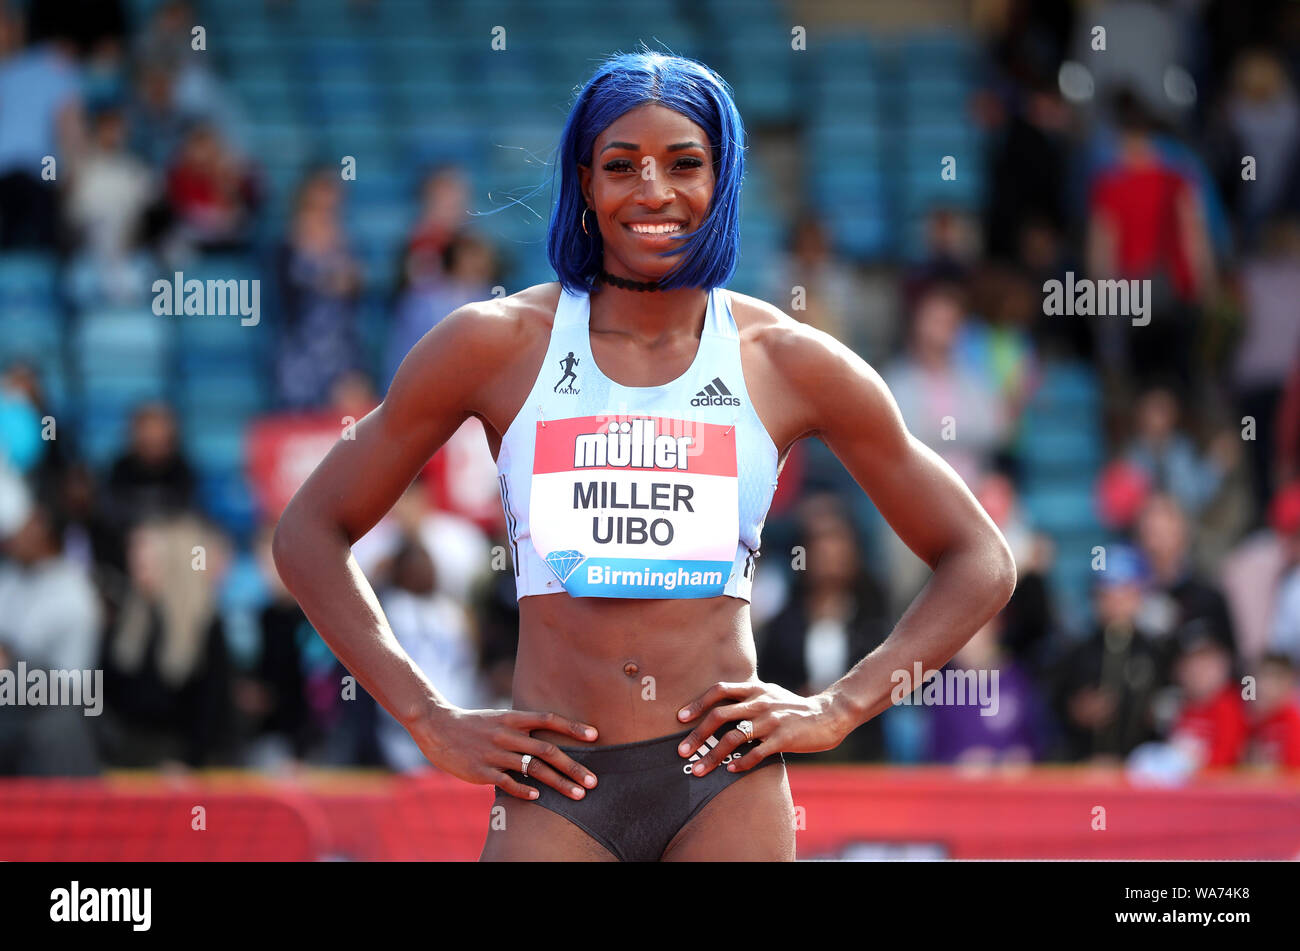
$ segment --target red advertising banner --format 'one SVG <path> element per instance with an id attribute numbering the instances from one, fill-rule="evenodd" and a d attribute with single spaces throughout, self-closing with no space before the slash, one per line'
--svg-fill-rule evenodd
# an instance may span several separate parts
<path id="1" fill-rule="evenodd" d="M 248 477 L 262 514 L 276 520 L 296 491 L 345 432 L 344 419 L 334 412 L 279 414 L 263 418 L 250 426 L 247 438 Z M 459 514 L 490 532 L 502 519 L 495 467 L 482 424 L 474 417 L 466 421 L 431 459 L 422 472 L 433 507 Z"/>
<path id="2" fill-rule="evenodd" d="M 1072 768 L 1039 768 L 1004 777 L 972 777 L 944 767 L 793 766 L 789 770 L 800 859 L 919 859 L 1300 860 L 1300 780 L 1236 773 L 1204 778 L 1181 788 L 1134 787 L 1119 772 Z M 202 774 L 189 778 L 128 777 L 89 781 L 18 779 L 0 781 L 0 861 L 49 860 L 476 860 L 487 835 L 493 791 L 435 773 L 402 777 L 320 771 L 287 783 L 250 774 Z M 205 801 L 209 822 L 238 834 L 196 837 L 189 832 L 188 815 L 197 794 Z"/>

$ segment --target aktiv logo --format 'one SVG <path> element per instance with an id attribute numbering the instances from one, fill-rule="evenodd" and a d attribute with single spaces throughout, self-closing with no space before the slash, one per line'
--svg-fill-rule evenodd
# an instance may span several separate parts
<path id="1" fill-rule="evenodd" d="M 739 398 L 731 394 L 720 378 L 715 377 L 712 382 L 697 393 L 689 404 L 693 406 L 720 406 L 724 405 L 739 406 L 741 402 Z"/>
<path id="2" fill-rule="evenodd" d="M 215 280 L 184 279 L 183 272 L 174 272 L 173 280 L 159 279 L 154 282 L 151 289 L 155 295 L 152 302 L 153 313 L 158 316 L 240 316 L 242 326 L 256 326 L 260 321 L 260 280 Z"/>
<path id="3" fill-rule="evenodd" d="M 574 367 L 580 362 L 579 358 L 575 357 L 574 352 L 570 351 L 567 356 L 559 361 L 564 374 L 552 390 L 555 392 L 568 395 L 578 395 L 580 391 L 572 384 L 578 383 Z M 561 386 L 571 379 L 572 383 L 562 389 Z"/>

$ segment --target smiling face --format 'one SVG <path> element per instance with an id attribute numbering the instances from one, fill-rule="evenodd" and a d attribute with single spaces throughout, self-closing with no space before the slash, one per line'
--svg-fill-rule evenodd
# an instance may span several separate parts
<path id="1" fill-rule="evenodd" d="M 710 141 L 702 128 L 681 114 L 657 104 L 644 104 L 625 113 L 603 130 L 594 143 L 591 166 L 578 166 L 582 192 L 591 212 L 587 214 L 588 229 L 598 227 L 602 236 L 606 271 L 636 280 L 653 281 L 664 277 L 681 261 L 681 255 L 659 256 L 683 244 L 680 237 L 699 228 L 708 214 L 715 184 Z"/>

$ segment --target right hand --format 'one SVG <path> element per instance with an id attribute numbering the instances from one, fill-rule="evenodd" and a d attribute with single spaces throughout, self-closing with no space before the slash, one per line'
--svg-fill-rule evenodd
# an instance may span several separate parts
<path id="1" fill-rule="evenodd" d="M 515 797 L 527 800 L 536 799 L 539 794 L 535 788 L 519 781 L 507 771 L 520 772 L 523 754 L 532 754 L 527 779 L 545 783 L 575 801 L 584 797 L 586 789 L 594 788 L 597 781 L 594 773 L 571 758 L 553 743 L 531 737 L 530 730 L 547 730 L 572 736 L 583 742 L 592 742 L 599 736 L 595 728 L 553 713 L 507 710 L 470 710 L 453 708 L 434 718 L 426 717 L 407 728 L 428 760 L 440 769 L 468 782 L 495 785 Z"/>

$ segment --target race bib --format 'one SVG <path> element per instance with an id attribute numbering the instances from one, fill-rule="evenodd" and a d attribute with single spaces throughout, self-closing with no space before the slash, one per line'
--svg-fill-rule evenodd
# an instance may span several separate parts
<path id="1" fill-rule="evenodd" d="M 572 596 L 642 598 L 696 598 L 723 594 L 733 566 L 739 530 L 736 436 L 734 426 L 651 416 L 586 416 L 537 423 L 530 505 L 530 528 L 533 545 Z"/>

